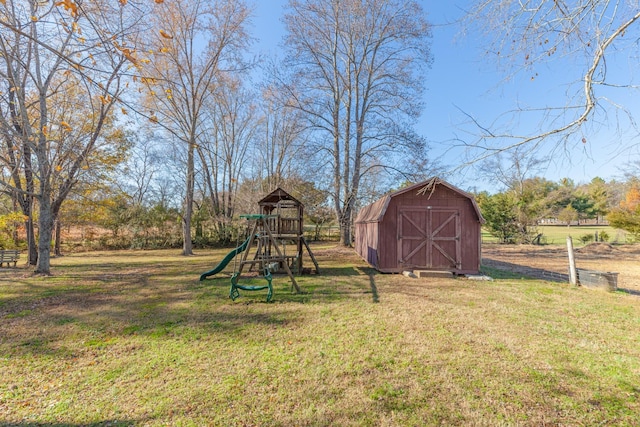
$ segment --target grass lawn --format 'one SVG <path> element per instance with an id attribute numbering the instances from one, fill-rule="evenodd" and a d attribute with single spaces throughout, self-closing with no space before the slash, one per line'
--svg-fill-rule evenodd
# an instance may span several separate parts
<path id="1" fill-rule="evenodd" d="M 569 227 L 562 225 L 540 225 L 536 227 L 537 231 L 543 234 L 542 239 L 542 244 L 559 245 L 565 245 L 567 235 L 572 236 L 574 245 L 579 246 L 584 244 L 580 241 L 580 237 L 588 234 L 593 235 L 597 232 L 599 234 L 604 231 L 608 236 L 608 243 L 618 243 L 622 244 L 627 243 L 627 233 L 621 230 L 605 225 L 599 225 L 573 226 Z M 482 241 L 486 243 L 498 243 L 497 238 L 493 237 L 486 230 L 482 230 Z"/>
<path id="2" fill-rule="evenodd" d="M 211 251 L 187 258 L 176 255 L 176 251 L 87 253 L 55 258 L 53 277 L 34 277 L 25 269 L 0 269 L 0 425 L 120 425 L 317 426 L 516 425 L 639 425 L 640 417 L 640 298 L 629 294 L 596 292 L 560 284 L 503 276 L 491 283 L 458 279 L 410 279 L 400 275 L 382 275 L 367 267 L 351 250 L 314 246 L 323 274 L 299 277 L 298 283 L 307 293 L 294 296 L 286 276 L 274 276 L 274 301 L 265 303 L 265 291 L 244 293 L 234 302 L 228 298 L 229 268 L 217 279 L 199 282 L 197 278 L 225 255 L 226 251 Z"/>

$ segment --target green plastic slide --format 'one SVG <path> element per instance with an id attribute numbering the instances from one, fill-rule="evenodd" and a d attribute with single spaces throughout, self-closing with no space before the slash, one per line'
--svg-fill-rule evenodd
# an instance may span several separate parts
<path id="1" fill-rule="evenodd" d="M 219 264 L 213 269 L 204 273 L 200 277 L 200 281 L 204 281 L 208 277 L 216 274 L 223 270 L 234 257 L 245 250 L 254 237 L 255 236 L 249 236 L 246 241 L 236 248 L 227 254 Z"/>

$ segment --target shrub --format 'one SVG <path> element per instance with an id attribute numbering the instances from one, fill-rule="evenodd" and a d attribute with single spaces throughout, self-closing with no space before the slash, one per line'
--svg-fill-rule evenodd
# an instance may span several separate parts
<path id="1" fill-rule="evenodd" d="M 495 195 L 482 194 L 478 195 L 477 199 L 483 216 L 486 221 L 485 226 L 486 230 L 493 236 L 498 238 L 501 243 L 513 243 L 518 240 L 518 236 L 522 231 L 526 231 L 526 227 L 524 228 L 519 225 L 516 210 L 516 203 L 514 199 L 506 194 L 500 193 Z"/>
<path id="2" fill-rule="evenodd" d="M 18 212 L 12 212 L 4 215 L 0 215 L 0 249 L 16 249 L 18 242 L 14 240 L 14 234 L 19 227 L 23 224 L 26 219 L 24 215 Z"/>
<path id="3" fill-rule="evenodd" d="M 590 233 L 586 234 L 584 234 L 578 238 L 584 244 L 594 241 L 594 235 Z"/>

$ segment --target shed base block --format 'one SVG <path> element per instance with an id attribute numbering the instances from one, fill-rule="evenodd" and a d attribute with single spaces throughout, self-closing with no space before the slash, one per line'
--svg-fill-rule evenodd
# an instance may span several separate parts
<path id="1" fill-rule="evenodd" d="M 453 273 L 449 271 L 427 270 L 414 270 L 414 274 L 418 277 L 423 278 L 453 278 L 454 274 Z"/>

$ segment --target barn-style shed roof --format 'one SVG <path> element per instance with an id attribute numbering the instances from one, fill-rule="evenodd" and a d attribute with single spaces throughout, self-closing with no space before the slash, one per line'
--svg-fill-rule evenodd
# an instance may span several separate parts
<path id="1" fill-rule="evenodd" d="M 292 201 L 296 205 L 301 207 L 302 203 L 285 191 L 279 187 L 267 195 L 258 202 L 259 205 L 277 204 L 279 202 L 284 200 L 288 201 Z"/>
<path id="2" fill-rule="evenodd" d="M 380 222 L 385 214 L 392 198 L 406 193 L 415 192 L 416 195 L 424 195 L 429 199 L 435 190 L 436 186 L 441 185 L 469 199 L 480 222 L 484 223 L 485 221 L 475 200 L 472 195 L 460 189 L 437 177 L 433 177 L 427 180 L 410 186 L 389 194 L 385 196 L 373 203 L 362 208 L 355 220 L 355 223 L 363 223 Z"/>

